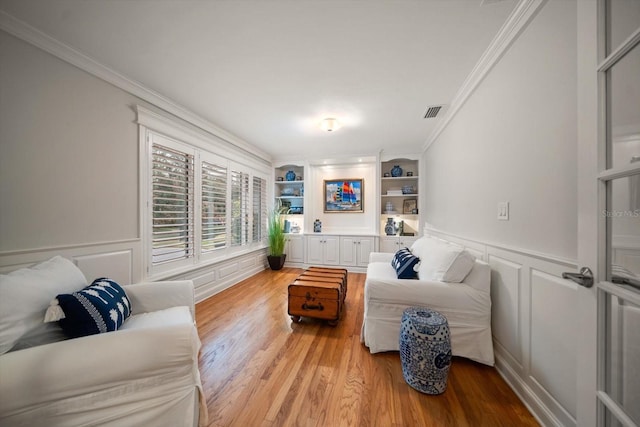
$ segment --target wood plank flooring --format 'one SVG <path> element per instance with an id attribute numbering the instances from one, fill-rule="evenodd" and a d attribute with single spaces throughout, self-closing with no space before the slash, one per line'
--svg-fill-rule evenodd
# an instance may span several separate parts
<path id="1" fill-rule="evenodd" d="M 349 273 L 349 287 L 343 317 L 335 328 L 321 321 L 304 319 L 299 323 L 292 323 L 287 313 L 287 285 L 303 270 L 286 268 L 277 272 L 266 270 L 196 305 L 196 317 L 201 340 L 200 369 L 209 412 L 210 426 L 480 426 L 533 426 L 538 424 L 526 408 L 493 368 L 461 358 L 453 358 L 446 392 L 438 396 L 425 395 L 409 387 L 403 379 L 398 352 L 371 354 L 360 342 L 360 331 L 363 315 L 364 274 Z"/>

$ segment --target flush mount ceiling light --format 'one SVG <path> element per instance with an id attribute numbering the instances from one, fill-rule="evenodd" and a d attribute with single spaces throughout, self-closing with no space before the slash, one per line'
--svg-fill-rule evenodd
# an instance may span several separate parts
<path id="1" fill-rule="evenodd" d="M 340 125 L 337 119 L 333 118 L 327 118 L 321 121 L 320 125 L 321 129 L 325 130 L 326 131 L 331 132 L 340 128 Z"/>

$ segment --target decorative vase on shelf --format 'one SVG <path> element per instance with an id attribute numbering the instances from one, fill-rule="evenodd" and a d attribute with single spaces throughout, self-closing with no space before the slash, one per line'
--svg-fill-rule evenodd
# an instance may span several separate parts
<path id="1" fill-rule="evenodd" d="M 393 212 L 393 203 L 389 201 L 389 202 L 386 203 L 385 208 L 386 212 L 389 213 Z"/>
<path id="2" fill-rule="evenodd" d="M 403 169 L 398 165 L 394 165 L 392 169 L 391 170 L 391 176 L 394 177 L 401 177 L 403 173 Z"/>
<path id="3" fill-rule="evenodd" d="M 386 235 L 390 236 L 396 234 L 396 230 L 393 218 L 387 218 L 387 223 L 385 224 L 385 228 L 384 228 Z"/>
<path id="4" fill-rule="evenodd" d="M 322 224 L 320 220 L 318 219 L 317 218 L 314 222 L 314 226 L 313 228 L 314 232 L 319 233 L 321 232 L 322 228 Z"/>
<path id="5" fill-rule="evenodd" d="M 286 180 L 289 181 L 293 181 L 296 179 L 296 175 L 294 171 L 293 170 L 289 170 L 285 175 Z"/>

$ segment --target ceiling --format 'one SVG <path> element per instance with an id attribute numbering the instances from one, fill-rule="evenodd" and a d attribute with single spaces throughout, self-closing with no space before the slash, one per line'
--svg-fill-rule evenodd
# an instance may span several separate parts
<path id="1" fill-rule="evenodd" d="M 415 153 L 420 151 L 443 114 L 434 119 L 423 119 L 427 106 L 449 103 L 515 7 L 517 0 L 416 0 L 412 1 L 348 0 L 239 0 L 0 0 L 0 9 L 126 76 L 159 93 L 269 154 L 274 160 L 334 158 L 341 156 L 373 155 L 384 149 L 400 153 Z M 320 129 L 319 122 L 326 117 L 336 117 L 344 125 L 339 131 L 327 132 Z"/>

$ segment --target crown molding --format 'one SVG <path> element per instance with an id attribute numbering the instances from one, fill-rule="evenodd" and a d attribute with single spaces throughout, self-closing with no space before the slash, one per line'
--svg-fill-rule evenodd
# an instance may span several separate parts
<path id="1" fill-rule="evenodd" d="M 225 142 L 257 159 L 270 163 L 272 159 L 270 155 L 209 121 L 174 101 L 146 87 L 142 84 L 112 69 L 68 45 L 57 40 L 47 34 L 3 11 L 0 11 L 0 28 L 10 34 L 53 55 L 58 58 L 147 102 L 221 139 Z"/>
<path id="2" fill-rule="evenodd" d="M 448 110 L 442 120 L 429 137 L 423 146 L 423 151 L 427 151 L 448 125 L 453 118 L 494 66 L 495 66 L 532 20 L 547 0 L 521 0 L 518 4 L 475 66 L 465 80 L 453 99 Z"/>

